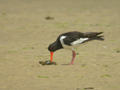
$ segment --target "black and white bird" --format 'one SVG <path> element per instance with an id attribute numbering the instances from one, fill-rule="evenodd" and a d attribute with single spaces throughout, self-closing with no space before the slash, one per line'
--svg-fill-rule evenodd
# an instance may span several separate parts
<path id="1" fill-rule="evenodd" d="M 99 35 L 103 33 L 104 32 L 86 32 L 84 33 L 76 31 L 72 31 L 74 32 L 69 32 L 61 34 L 60 34 L 56 40 L 56 41 L 49 45 L 48 50 L 49 50 L 51 54 L 51 60 L 50 58 L 51 63 L 53 59 L 53 54 L 56 50 L 63 49 L 68 49 L 72 51 L 72 59 L 70 64 L 73 64 L 74 63 L 75 55 L 76 57 L 75 47 L 83 43 L 93 40 L 104 40 L 103 36 Z"/>

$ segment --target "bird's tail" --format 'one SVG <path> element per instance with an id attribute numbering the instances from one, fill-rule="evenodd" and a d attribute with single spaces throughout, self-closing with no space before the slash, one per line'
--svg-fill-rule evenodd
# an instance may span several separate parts
<path id="1" fill-rule="evenodd" d="M 101 34 L 104 32 L 87 32 L 83 34 L 85 35 L 84 36 L 89 38 L 91 40 L 104 40 L 103 36 L 104 37 L 105 36 L 99 34 Z"/>
<path id="2" fill-rule="evenodd" d="M 103 37 L 105 36 L 97 36 L 94 38 L 92 39 L 99 40 L 103 41 L 105 39 Z"/>

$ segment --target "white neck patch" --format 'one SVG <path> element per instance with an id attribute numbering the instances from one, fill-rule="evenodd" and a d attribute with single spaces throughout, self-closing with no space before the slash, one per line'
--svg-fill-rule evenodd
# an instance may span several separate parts
<path id="1" fill-rule="evenodd" d="M 62 36 L 60 37 L 60 41 L 62 45 L 63 47 L 64 45 L 64 41 L 62 40 L 66 38 L 66 36 Z"/>

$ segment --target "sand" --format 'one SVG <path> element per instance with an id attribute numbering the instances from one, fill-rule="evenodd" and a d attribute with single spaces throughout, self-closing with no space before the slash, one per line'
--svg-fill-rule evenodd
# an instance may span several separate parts
<path id="1" fill-rule="evenodd" d="M 0 90 L 120 90 L 120 31 L 120 0 L 0 0 Z M 71 52 L 63 49 L 55 52 L 54 56 L 54 60 L 58 65 L 43 66 L 39 64 L 39 61 L 49 60 L 50 54 L 47 48 L 49 44 L 56 40 L 57 36 L 60 34 L 68 31 L 72 31 L 89 32 L 93 31 L 100 32 L 104 32 L 104 36 L 105 40 L 103 41 L 93 41 L 82 45 L 76 50 L 78 54 L 74 63 L 74 65 L 65 65 L 71 62 Z M 46 17 L 54 17 L 51 19 L 46 19 Z"/>

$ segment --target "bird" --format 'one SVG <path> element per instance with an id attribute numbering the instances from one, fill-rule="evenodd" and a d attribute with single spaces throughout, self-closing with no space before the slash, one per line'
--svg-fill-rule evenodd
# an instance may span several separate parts
<path id="1" fill-rule="evenodd" d="M 105 39 L 103 37 L 105 36 L 101 35 L 103 32 L 84 32 L 74 31 L 70 31 L 72 32 L 68 32 L 60 34 L 54 42 L 48 46 L 48 50 L 50 51 L 50 62 L 54 61 L 53 60 L 53 55 L 55 51 L 62 49 L 67 49 L 72 51 L 72 59 L 70 63 L 70 64 L 74 64 L 74 61 L 76 56 L 75 47 L 76 47 L 81 44 L 89 41 L 95 40 L 99 40 L 103 41 Z"/>

